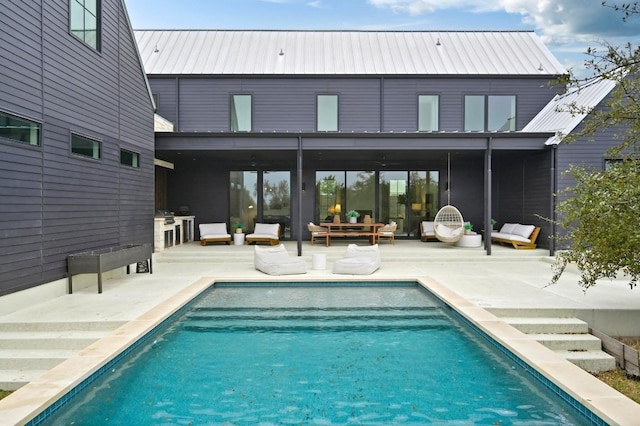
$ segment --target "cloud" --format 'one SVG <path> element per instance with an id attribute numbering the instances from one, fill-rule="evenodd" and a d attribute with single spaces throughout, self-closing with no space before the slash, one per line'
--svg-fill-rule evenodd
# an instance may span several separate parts
<path id="1" fill-rule="evenodd" d="M 368 0 L 369 3 L 379 8 L 386 8 L 396 13 L 404 13 L 412 15 L 420 15 L 441 10 L 463 10 L 478 14 L 490 12 L 504 12 L 522 16 L 522 22 L 538 30 L 544 41 L 550 44 L 563 44 L 569 42 L 588 42 L 619 37 L 634 38 L 640 36 L 640 19 L 636 17 L 622 23 L 623 15 L 610 8 L 602 6 L 600 1 L 585 0 L 435 0 Z"/>
<path id="2" fill-rule="evenodd" d="M 323 6 L 322 1 L 318 0 L 316 0 L 312 1 L 306 2 L 307 6 L 315 8 L 322 8 Z"/>

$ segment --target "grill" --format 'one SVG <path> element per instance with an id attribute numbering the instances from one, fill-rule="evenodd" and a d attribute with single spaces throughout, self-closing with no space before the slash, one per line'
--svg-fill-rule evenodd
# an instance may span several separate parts
<path id="1" fill-rule="evenodd" d="M 165 210 L 156 210 L 155 217 L 158 218 L 164 218 L 164 223 L 167 224 L 171 224 L 175 223 L 174 215 L 170 212 Z"/>

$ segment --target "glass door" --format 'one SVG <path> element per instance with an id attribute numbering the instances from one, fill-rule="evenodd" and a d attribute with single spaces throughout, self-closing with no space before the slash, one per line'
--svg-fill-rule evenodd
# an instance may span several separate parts
<path id="1" fill-rule="evenodd" d="M 262 212 L 262 222 L 267 223 L 279 223 L 281 227 L 281 236 L 289 240 L 291 236 L 291 180 L 289 171 L 263 171 Z"/>
<path id="2" fill-rule="evenodd" d="M 232 171 L 230 174 L 230 220 L 231 232 L 233 233 L 236 226 L 240 225 L 245 233 L 249 233 L 253 232 L 255 219 L 257 215 L 257 198 L 258 200 L 257 185 L 258 175 L 256 171 Z"/>
<path id="3" fill-rule="evenodd" d="M 397 223 L 396 235 L 406 235 L 410 224 L 407 220 L 408 199 L 407 194 L 408 172 L 404 171 L 381 171 L 379 177 L 380 209 L 380 218 L 382 223 L 388 223 L 392 221 Z"/>

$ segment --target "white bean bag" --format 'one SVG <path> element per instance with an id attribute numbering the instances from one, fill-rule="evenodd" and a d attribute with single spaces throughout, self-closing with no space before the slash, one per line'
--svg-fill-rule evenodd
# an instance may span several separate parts
<path id="1" fill-rule="evenodd" d="M 381 259 L 378 245 L 364 246 L 359 246 L 355 244 L 349 244 L 343 258 L 336 261 L 333 265 L 333 273 L 338 274 L 361 275 L 366 275 L 371 274 L 377 270 L 381 264 Z"/>
<path id="2" fill-rule="evenodd" d="M 289 255 L 284 245 L 280 244 L 276 246 L 267 247 L 255 246 L 254 257 L 254 265 L 255 269 L 270 275 L 279 275 L 302 274 L 307 273 L 307 266 L 305 261 L 299 257 L 293 257 Z"/>

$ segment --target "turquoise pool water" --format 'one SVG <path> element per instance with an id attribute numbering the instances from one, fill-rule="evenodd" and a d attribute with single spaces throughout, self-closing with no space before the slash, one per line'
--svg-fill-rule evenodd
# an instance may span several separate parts
<path id="1" fill-rule="evenodd" d="M 585 418 L 546 389 L 521 366 L 506 357 L 435 298 L 412 282 L 392 285 L 275 286 L 219 285 L 198 300 L 123 360 L 111 368 L 42 424 L 69 425 L 128 424 L 199 425 L 237 424 L 384 425 L 397 424 L 576 425 L 591 424 Z"/>

